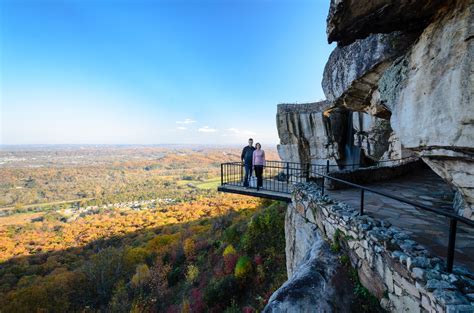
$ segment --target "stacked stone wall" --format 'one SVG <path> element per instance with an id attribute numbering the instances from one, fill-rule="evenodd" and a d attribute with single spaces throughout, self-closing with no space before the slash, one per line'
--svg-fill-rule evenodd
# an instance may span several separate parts
<path id="1" fill-rule="evenodd" d="M 320 190 L 315 183 L 308 183 L 294 185 L 292 202 L 288 208 L 287 219 L 285 227 L 290 228 L 295 226 L 292 220 L 294 215 L 301 215 L 307 223 L 318 227 L 321 232 L 329 241 L 333 241 L 337 232 L 341 235 L 344 251 L 350 258 L 352 265 L 357 269 L 361 283 L 373 294 L 379 298 L 383 307 L 393 312 L 474 312 L 474 273 L 456 266 L 452 274 L 445 272 L 445 262 L 439 258 L 431 255 L 423 246 L 410 239 L 409 235 L 387 222 L 377 220 L 365 215 L 361 217 L 357 210 L 342 203 L 337 203 L 320 194 Z M 298 264 L 294 259 L 298 257 L 291 249 L 287 249 L 287 264 Z M 290 265 L 288 269 L 290 276 L 293 269 Z M 287 233 L 292 230 L 286 229 Z"/>

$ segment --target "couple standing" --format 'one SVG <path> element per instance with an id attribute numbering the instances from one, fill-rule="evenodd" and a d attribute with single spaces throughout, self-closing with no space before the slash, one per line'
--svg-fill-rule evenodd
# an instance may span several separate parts
<path id="1" fill-rule="evenodd" d="M 263 187 L 263 169 L 265 165 L 265 152 L 261 148 L 261 144 L 257 142 L 254 148 L 253 144 L 253 140 L 251 137 L 248 141 L 248 146 L 244 147 L 241 155 L 241 159 L 243 163 L 245 170 L 245 174 L 243 184 L 245 188 L 249 188 L 249 182 L 251 178 L 252 174 L 252 169 L 255 169 L 255 174 L 257 178 L 257 191 Z"/>

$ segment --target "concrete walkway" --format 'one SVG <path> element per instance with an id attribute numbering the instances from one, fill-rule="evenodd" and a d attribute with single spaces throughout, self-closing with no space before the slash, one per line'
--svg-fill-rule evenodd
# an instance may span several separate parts
<path id="1" fill-rule="evenodd" d="M 446 259 L 449 229 L 449 220 L 446 218 L 382 196 L 366 192 L 364 211 L 367 215 L 387 221 L 410 234 L 413 239 L 422 244 L 434 255 Z M 364 185 L 383 192 L 399 196 L 429 206 L 443 209 L 449 211 L 453 211 L 452 206 L 453 194 L 449 187 L 442 179 L 429 169 L 423 169 L 406 176 L 386 182 Z M 464 266 L 474 272 L 474 229 L 458 222 L 454 264 Z M 331 199 L 343 202 L 358 209 L 360 205 L 360 190 L 352 189 L 328 190 L 327 193 Z"/>

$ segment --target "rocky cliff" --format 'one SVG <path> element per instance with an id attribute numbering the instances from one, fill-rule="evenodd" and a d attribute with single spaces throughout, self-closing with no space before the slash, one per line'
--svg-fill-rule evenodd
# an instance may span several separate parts
<path id="1" fill-rule="evenodd" d="M 277 125 L 281 141 L 279 152 L 283 160 L 321 164 L 328 158 L 342 167 L 351 163 L 364 163 L 368 160 L 395 159 L 415 154 L 420 157 L 457 192 L 455 204 L 457 213 L 474 220 L 474 109 L 473 101 L 474 79 L 473 59 L 474 17 L 474 2 L 470 0 L 453 0 L 421 1 L 401 0 L 396 3 L 388 0 L 332 0 L 327 22 L 328 42 L 337 41 L 338 45 L 332 53 L 324 70 L 322 86 L 328 101 L 313 104 L 279 105 L 277 117 Z"/>
<path id="2" fill-rule="evenodd" d="M 380 300 L 380 305 L 389 312 L 474 312 L 474 273 L 457 266 L 451 274 L 444 271 L 444 262 L 432 254 L 422 245 L 413 240 L 409 235 L 386 221 L 380 221 L 365 215 L 360 216 L 358 210 L 343 203 L 331 200 L 327 195 L 323 196 L 317 185 L 313 183 L 297 184 L 293 187 L 292 200 L 288 207 L 285 220 L 286 249 L 288 280 L 272 295 L 264 312 L 378 312 L 382 310 L 372 310 L 351 306 L 357 298 L 351 297 L 350 289 L 354 287 L 341 274 L 344 270 L 343 261 L 355 270 L 360 284 L 366 288 Z M 331 250 L 327 245 L 331 242 Z"/>
<path id="3" fill-rule="evenodd" d="M 285 218 L 286 249 L 288 281 L 279 288 L 270 298 L 264 312 L 329 312 L 333 311 L 342 312 L 349 312 L 351 298 L 348 291 L 341 288 L 341 284 L 335 284 L 336 273 L 341 269 L 337 257 L 330 251 L 329 244 L 324 241 L 315 224 L 307 223 L 303 216 L 297 213 L 294 207 L 290 205 Z"/>

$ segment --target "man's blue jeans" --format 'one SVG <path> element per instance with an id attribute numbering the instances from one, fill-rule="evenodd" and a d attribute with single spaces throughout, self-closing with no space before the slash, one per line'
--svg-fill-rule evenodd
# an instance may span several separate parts
<path id="1" fill-rule="evenodd" d="M 245 170 L 244 180 L 243 183 L 244 187 L 249 187 L 249 181 L 252 175 L 252 165 L 245 164 L 244 166 Z"/>

